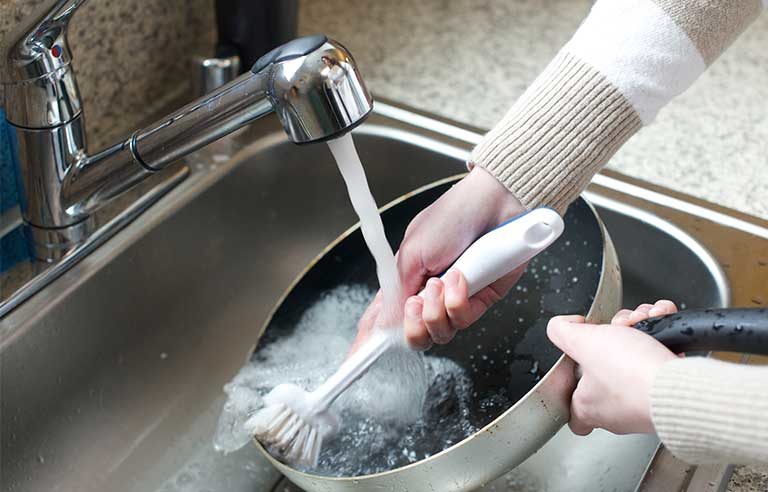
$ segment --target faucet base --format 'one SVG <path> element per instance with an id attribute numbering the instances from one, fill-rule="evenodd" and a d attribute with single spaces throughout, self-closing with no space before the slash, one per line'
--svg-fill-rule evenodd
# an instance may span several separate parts
<path id="1" fill-rule="evenodd" d="M 47 263 L 51 263 L 61 259 L 68 253 L 86 241 L 89 235 L 94 232 L 97 227 L 93 215 L 76 224 L 62 228 L 43 228 L 30 224 L 26 224 L 25 233 L 29 242 L 32 256 L 36 259 Z"/>
<path id="2" fill-rule="evenodd" d="M 191 172 L 186 164 L 179 162 L 153 175 L 112 201 L 86 220 L 65 228 L 46 229 L 22 223 L 16 227 L 23 227 L 28 238 L 33 241 L 30 253 L 35 259 L 21 262 L 0 275 L 0 283 L 3 287 L 0 291 L 0 319 L 25 300 L 57 278 L 139 216 L 144 211 L 186 178 Z"/>

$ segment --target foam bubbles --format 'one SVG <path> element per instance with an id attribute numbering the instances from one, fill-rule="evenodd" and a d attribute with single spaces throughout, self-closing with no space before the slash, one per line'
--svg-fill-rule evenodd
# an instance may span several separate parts
<path id="1" fill-rule="evenodd" d="M 349 348 L 356 323 L 371 297 L 370 289 L 362 286 L 342 286 L 326 294 L 305 312 L 292 335 L 277 340 L 255 354 L 254 358 L 242 368 L 232 381 L 223 386 L 227 399 L 221 414 L 214 442 L 217 449 L 226 453 L 237 450 L 250 441 L 251 433 L 243 425 L 263 404 L 263 396 L 278 384 L 289 383 L 312 389 L 326 379 L 340 364 Z"/>
<path id="2" fill-rule="evenodd" d="M 453 361 L 405 350 L 388 354 L 346 392 L 332 407 L 342 418 L 342 430 L 324 444 L 318 467 L 311 472 L 329 475 L 352 476 L 383 471 L 428 457 L 460 441 L 475 431 L 469 420 L 469 407 L 472 384 L 464 369 Z M 342 362 L 355 335 L 357 321 L 374 293 L 366 286 L 356 285 L 339 287 L 329 292 L 305 312 L 291 335 L 282 337 L 260 350 L 224 388 L 227 399 L 220 416 L 214 443 L 217 450 L 227 453 L 233 452 L 249 443 L 252 433 L 244 424 L 263 404 L 263 397 L 277 384 L 289 382 L 311 390 L 324 381 Z"/>

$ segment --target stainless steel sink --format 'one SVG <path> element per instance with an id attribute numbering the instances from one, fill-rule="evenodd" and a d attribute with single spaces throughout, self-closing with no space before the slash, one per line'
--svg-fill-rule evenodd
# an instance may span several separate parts
<path id="1" fill-rule="evenodd" d="M 222 400 L 222 387 L 250 355 L 265 317 L 295 276 L 329 242 L 356 221 L 341 180 L 325 146 L 296 146 L 287 142 L 276 120 L 269 118 L 190 157 L 190 177 L 96 251 L 0 321 L 2 491 L 267 491 L 288 486 L 252 446 L 225 458 L 212 451 L 211 439 Z M 596 186 L 589 194 L 612 232 L 624 271 L 627 306 L 664 295 L 692 307 L 729 304 L 728 278 L 718 266 L 730 251 L 713 258 L 701 244 L 702 237 L 726 226 L 713 219 L 670 208 L 671 221 L 661 217 L 662 205 L 624 194 L 615 186 Z M 464 172 L 463 160 L 477 133 L 379 103 L 378 112 L 354 134 L 373 191 L 380 205 L 435 179 Z M 635 490 L 657 450 L 657 441 L 649 437 L 619 437 L 600 432 L 582 440 L 562 431 L 546 448 L 509 476 L 487 487 L 492 490 L 513 490 L 522 483 L 549 490 L 581 490 Z M 602 185 L 618 182 L 636 186 L 612 176 L 602 176 Z M 699 224 L 687 232 L 680 228 L 688 222 Z M 737 269 L 738 255 L 734 254 L 732 271 Z M 738 234 L 755 239 L 746 229 Z"/>

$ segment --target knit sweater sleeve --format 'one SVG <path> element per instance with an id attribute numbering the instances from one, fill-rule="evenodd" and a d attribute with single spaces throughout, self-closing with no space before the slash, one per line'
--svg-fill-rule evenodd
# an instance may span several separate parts
<path id="1" fill-rule="evenodd" d="M 688 88 L 761 12 L 768 0 L 597 0 L 587 17 L 572 38 L 500 121 L 472 152 L 470 163 L 485 168 L 511 190 L 527 209 L 547 204 L 562 213 L 585 188 L 593 176 L 632 135 L 651 122 L 659 110 L 673 98 Z"/>
<path id="2" fill-rule="evenodd" d="M 651 396 L 653 423 L 660 438 L 675 456 L 689 463 L 722 463 L 745 464 L 768 463 L 768 366 L 748 366 L 697 357 L 673 360 L 663 365 L 657 374 Z"/>
<path id="3" fill-rule="evenodd" d="M 593 176 L 632 135 L 651 122 L 662 107 L 688 88 L 768 5 L 768 0 L 598 0 L 572 38 L 495 127 L 484 138 L 473 151 L 469 163 L 483 167 L 503 183 L 528 209 L 545 204 L 562 212 L 583 191 Z M 747 367 L 700 359 L 683 359 L 670 362 L 658 374 L 652 397 L 653 422 L 661 438 L 674 454 L 690 463 L 719 462 L 768 462 L 768 368 Z"/>

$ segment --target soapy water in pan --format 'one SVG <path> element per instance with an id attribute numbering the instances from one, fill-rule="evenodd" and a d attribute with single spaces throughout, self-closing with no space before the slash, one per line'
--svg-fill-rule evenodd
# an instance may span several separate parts
<path id="1" fill-rule="evenodd" d="M 495 419 L 529 391 L 561 355 L 546 339 L 545 329 L 548 318 L 555 314 L 581 312 L 591 303 L 592 292 L 585 293 L 583 286 L 595 285 L 602 265 L 587 254 L 576 260 L 568 254 L 569 267 L 558 257 L 574 248 L 569 239 L 560 241 L 531 262 L 525 275 L 513 290 L 469 329 L 462 332 L 448 345 L 435 347 L 419 358 L 403 358 L 410 366 L 398 370 L 398 361 L 384 361 L 351 387 L 332 407 L 341 417 L 342 426 L 339 434 L 325 441 L 317 468 L 304 471 L 331 476 L 357 476 L 390 470 L 424 459 L 458 443 Z M 298 315 L 281 317 L 277 312 L 252 359 L 226 387 L 227 401 L 220 417 L 215 444 L 220 451 L 231 452 L 249 443 L 253 437 L 243 423 L 261 407 L 263 396 L 279 383 L 290 382 L 312 390 L 328 377 L 341 363 L 354 337 L 358 319 L 374 295 L 375 278 L 369 282 L 336 285 L 317 296 L 315 301 Z M 425 384 L 426 397 L 413 401 L 414 391 L 402 391 L 405 384 Z M 290 295 L 281 309 L 291 312 L 297 311 L 288 306 Z M 582 248 L 588 247 L 587 240 L 583 240 Z"/>
<path id="2" fill-rule="evenodd" d="M 461 366 L 448 359 L 428 356 L 415 358 L 419 363 L 418 367 L 402 367 L 403 362 L 413 364 L 414 357 L 391 361 L 383 361 L 352 386 L 332 407 L 342 418 L 342 431 L 324 443 L 318 467 L 309 471 L 330 475 L 357 475 L 390 469 L 428 456 L 436 447 L 429 437 L 437 425 L 443 429 L 439 450 L 461 440 L 476 429 L 467 421 L 471 383 Z M 263 397 L 277 384 L 290 382 L 309 389 L 320 385 L 342 361 L 354 337 L 357 321 L 375 292 L 366 286 L 341 286 L 330 292 L 304 313 L 294 334 L 271 344 L 251 360 L 225 388 L 227 399 L 220 418 L 214 445 L 222 452 L 232 452 L 249 443 L 252 438 L 250 430 L 244 425 L 248 418 L 261 407 Z M 427 395 L 413 402 L 414 391 L 402 391 L 404 384 L 420 384 L 421 380 L 429 387 L 415 394 Z"/>

